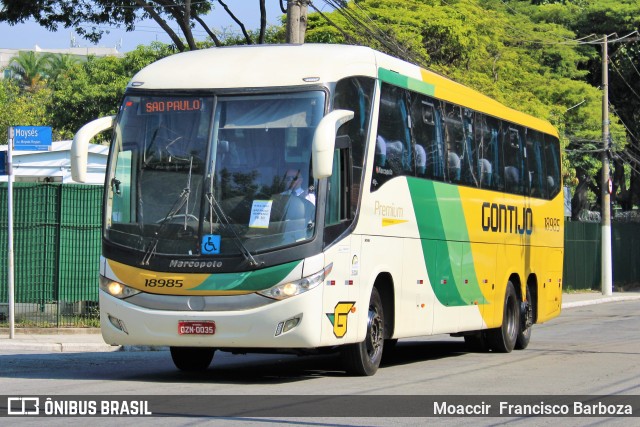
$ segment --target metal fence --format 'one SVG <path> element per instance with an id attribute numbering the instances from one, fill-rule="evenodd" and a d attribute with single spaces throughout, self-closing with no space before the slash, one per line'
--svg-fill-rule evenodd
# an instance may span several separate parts
<path id="1" fill-rule="evenodd" d="M 91 327 L 99 325 L 98 300 L 98 277 L 99 269 L 102 186 L 68 185 L 49 183 L 14 183 L 14 285 L 16 325 L 20 327 Z M 0 187 L 0 326 L 8 326 L 7 239 L 7 186 L 4 182 Z"/>
<path id="2" fill-rule="evenodd" d="M 601 227 L 600 223 L 580 222 L 565 222 L 565 246 L 563 284 L 563 288 L 581 290 L 592 289 L 597 290 L 601 289 Z M 635 288 L 640 286 L 640 222 L 612 222 L 612 252 L 613 284 L 616 289 Z"/>

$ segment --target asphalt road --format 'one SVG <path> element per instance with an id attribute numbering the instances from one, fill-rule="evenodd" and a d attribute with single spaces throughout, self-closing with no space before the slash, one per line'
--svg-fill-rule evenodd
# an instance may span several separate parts
<path id="1" fill-rule="evenodd" d="M 640 395 L 640 300 L 579 307 L 564 311 L 560 317 L 542 325 L 535 325 L 530 345 L 526 350 L 503 354 L 467 352 L 462 339 L 442 336 L 399 342 L 394 352 L 384 359 L 382 367 L 374 377 L 348 377 L 342 372 L 339 358 L 332 356 L 240 355 L 218 352 L 209 370 L 202 374 L 186 374 L 175 369 L 167 351 L 84 353 L 46 353 L 0 350 L 0 394 L 37 395 L 80 394 L 85 395 L 278 395 L 536 395 Z M 283 424 L 326 426 L 368 425 L 424 425 L 424 419 L 417 418 L 245 418 L 239 419 L 217 419 L 218 425 L 248 425 Z M 554 418 L 533 418 L 498 418 L 428 419 L 443 425 L 477 424 L 492 425 L 509 421 L 527 425 L 555 425 Z M 599 424 L 632 425 L 638 418 L 564 418 L 564 425 L 588 425 Z M 198 424 L 206 420 L 198 418 L 163 418 L 155 421 L 138 417 L 135 423 L 145 425 Z M 56 419 L 54 424 L 86 424 L 87 419 Z M 100 418 L 90 422 L 108 425 L 108 419 Z M 33 424 L 43 422 L 41 418 L 32 420 Z M 25 419 L 20 423 L 27 425 L 32 422 Z M 334 413 L 327 407 L 327 417 Z"/>

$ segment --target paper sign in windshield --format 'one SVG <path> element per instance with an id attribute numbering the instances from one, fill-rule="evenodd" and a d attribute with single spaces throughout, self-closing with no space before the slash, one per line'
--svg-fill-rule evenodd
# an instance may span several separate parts
<path id="1" fill-rule="evenodd" d="M 268 228 L 269 224 L 270 214 L 272 206 L 272 200 L 254 200 L 252 205 L 251 214 L 249 222 L 249 228 Z"/>

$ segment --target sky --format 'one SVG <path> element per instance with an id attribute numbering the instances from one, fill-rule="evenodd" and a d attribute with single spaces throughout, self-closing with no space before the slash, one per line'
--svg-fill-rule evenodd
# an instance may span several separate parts
<path id="1" fill-rule="evenodd" d="M 125 52 L 133 50 L 140 44 L 146 45 L 154 41 L 170 43 L 170 38 L 153 20 L 139 22 L 133 32 L 127 32 L 123 29 L 109 28 L 109 34 L 104 35 L 99 43 L 95 45 L 77 35 L 70 29 L 61 28 L 56 32 L 50 32 L 34 22 L 30 22 L 13 26 L 0 22 L 0 48 L 19 49 L 33 49 L 36 44 L 41 48 L 50 49 L 67 48 L 71 46 L 71 38 L 75 35 L 75 40 L 79 47 L 118 47 L 118 51 Z M 260 15 L 258 0 L 227 0 L 226 3 L 232 11 L 245 25 L 246 29 L 257 29 L 259 25 Z M 240 32 L 239 28 L 222 7 L 218 5 L 204 20 L 210 27 L 220 30 L 226 29 L 235 32 Z M 266 0 L 268 24 L 279 25 L 282 14 L 278 0 Z M 193 32 L 197 40 L 204 40 L 206 36 L 205 32 L 196 27 Z"/>

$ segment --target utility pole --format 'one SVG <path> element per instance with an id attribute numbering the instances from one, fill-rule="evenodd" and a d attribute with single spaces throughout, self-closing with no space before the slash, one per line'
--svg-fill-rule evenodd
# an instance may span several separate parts
<path id="1" fill-rule="evenodd" d="M 608 85 L 608 49 L 607 36 L 605 34 L 603 44 L 602 76 L 603 96 L 602 109 L 603 131 L 603 141 L 604 145 L 602 153 L 602 170 L 601 201 L 602 218 L 601 227 L 601 280 L 602 294 L 608 296 L 612 295 L 613 286 L 612 275 L 612 253 L 610 195 L 612 188 L 609 167 L 609 149 L 610 151 L 609 136 Z"/>
<path id="2" fill-rule="evenodd" d="M 311 0 L 288 0 L 287 11 L 286 40 L 287 43 L 296 44 L 303 44 L 307 26 L 307 22 L 308 6 Z"/>

